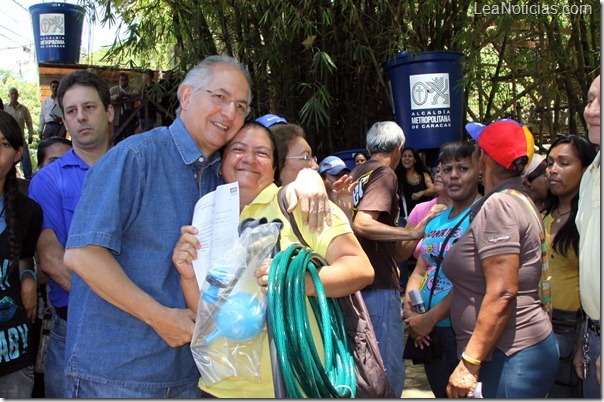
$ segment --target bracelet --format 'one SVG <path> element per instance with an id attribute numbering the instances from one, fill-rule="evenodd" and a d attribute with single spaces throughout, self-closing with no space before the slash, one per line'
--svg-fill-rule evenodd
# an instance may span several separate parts
<path id="1" fill-rule="evenodd" d="M 471 364 L 480 366 L 482 362 L 480 360 L 472 358 L 466 355 L 465 351 L 463 352 L 462 353 L 462 359 L 466 361 Z"/>
<path id="2" fill-rule="evenodd" d="M 31 269 L 27 269 L 20 272 L 20 281 L 23 281 L 23 277 L 25 273 L 27 273 L 31 274 L 36 282 L 37 284 L 37 277 L 36 273 L 32 270 Z"/>

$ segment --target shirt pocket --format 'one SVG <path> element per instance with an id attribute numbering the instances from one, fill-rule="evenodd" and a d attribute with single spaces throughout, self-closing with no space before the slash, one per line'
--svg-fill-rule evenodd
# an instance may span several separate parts
<path id="1" fill-rule="evenodd" d="M 63 210 L 71 212 L 72 215 L 78 203 L 80 198 L 80 195 L 67 195 L 63 197 Z"/>

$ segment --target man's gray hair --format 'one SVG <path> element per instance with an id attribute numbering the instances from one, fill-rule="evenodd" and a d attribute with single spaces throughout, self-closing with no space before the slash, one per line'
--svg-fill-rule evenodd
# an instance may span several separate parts
<path id="1" fill-rule="evenodd" d="M 401 127 L 396 123 L 392 121 L 386 121 L 382 122 L 375 122 L 366 135 L 366 140 L 367 148 L 370 154 L 381 153 L 390 153 L 398 147 L 405 141 L 405 136 Z"/>
<path id="2" fill-rule="evenodd" d="M 197 92 L 209 84 L 213 78 L 214 67 L 219 64 L 229 64 L 242 72 L 246 79 L 250 90 L 248 96 L 248 104 L 251 104 L 252 98 L 251 87 L 252 89 L 252 81 L 249 73 L 246 67 L 241 63 L 232 57 L 224 55 L 214 55 L 207 57 L 189 71 L 181 83 L 178 88 L 177 94 L 179 102 L 181 101 L 180 96 L 181 87 L 188 85 L 192 87 L 194 92 Z M 177 111 L 178 116 L 180 113 L 180 106 Z"/>

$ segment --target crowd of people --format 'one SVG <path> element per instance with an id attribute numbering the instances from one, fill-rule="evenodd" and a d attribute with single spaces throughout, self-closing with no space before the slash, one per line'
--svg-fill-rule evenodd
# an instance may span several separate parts
<path id="1" fill-rule="evenodd" d="M 306 243 L 327 262 L 317 272 L 328 297 L 341 298 L 360 291 L 369 314 L 386 374 L 394 395 L 401 396 L 405 385 L 405 347 L 440 351 L 422 364 L 435 397 L 600 397 L 600 152 L 600 88 L 599 75 L 590 88 L 584 115 L 588 128 L 588 139 L 575 135 L 559 135 L 544 155 L 536 154 L 530 127 L 510 119 L 466 125 L 470 140 L 442 144 L 433 177 L 416 149 L 405 147 L 405 132 L 393 121 L 375 122 L 366 134 L 366 152 L 355 153 L 353 170 L 333 154 L 318 162 L 301 126 L 272 113 L 246 123 L 250 111 L 252 83 L 246 67 L 229 56 L 209 56 L 187 73 L 177 90 L 179 106 L 174 122 L 158 126 L 148 114 L 132 117 L 137 92 L 128 86 L 128 75 L 120 75 L 120 84 L 112 89 L 93 72 L 76 71 L 51 84 L 51 100 L 43 104 L 37 171 L 27 186 L 21 187 L 15 170 L 26 150 L 24 124 L 31 126 L 15 91 L 11 95 L 12 114 L 0 112 L 0 248 L 5 255 L 0 270 L 0 345 L 4 345 L 0 367 L 0 398 L 29 398 L 38 382 L 43 380 L 43 396 L 54 398 L 123 398 L 276 397 L 267 338 L 262 345 L 259 383 L 235 376 L 211 385 L 203 381 L 190 348 L 201 293 L 192 264 L 200 249 L 199 228 L 190 225 L 196 202 L 222 184 L 239 182 L 240 219 L 279 218 L 285 222 L 279 248 L 301 241 L 279 208 L 278 191 L 283 187 L 288 207 Z M 38 290 L 47 283 L 52 315 L 47 345 L 40 340 Z M 254 270 L 258 285 L 266 293 L 271 266 L 268 260 Z M 409 295 L 418 289 L 425 308 L 419 311 Z M 144 89 L 153 85 L 153 73 L 145 70 Z M 306 281 L 306 294 L 316 294 L 312 280 Z M 33 369 L 41 364 L 45 375 L 39 380 Z M 110 127 L 114 125 L 119 141 L 111 142 Z M 142 134 L 132 135 L 137 125 Z"/>

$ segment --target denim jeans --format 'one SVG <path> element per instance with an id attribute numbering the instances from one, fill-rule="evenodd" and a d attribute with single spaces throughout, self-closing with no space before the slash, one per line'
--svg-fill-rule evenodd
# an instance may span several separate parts
<path id="1" fill-rule="evenodd" d="M 60 317 L 54 312 L 51 321 L 51 330 L 48 344 L 46 352 L 45 369 L 44 382 L 45 380 L 45 398 L 66 398 L 65 383 L 65 348 L 67 329 L 67 322 Z"/>
<path id="2" fill-rule="evenodd" d="M 107 382 L 103 383 L 90 381 L 69 376 L 66 380 L 68 391 L 68 397 L 76 399 L 84 398 L 123 399 L 137 398 L 154 399 L 162 399 L 166 398 L 177 399 L 187 399 L 212 398 L 212 396 L 207 394 L 197 387 L 197 383 L 190 383 L 183 385 L 171 387 L 165 387 L 161 386 L 153 387 L 136 387 L 129 383 L 124 383 L 120 384 L 113 382 Z"/>
<path id="3" fill-rule="evenodd" d="M 396 396 L 401 398 L 403 389 L 405 377 L 405 362 L 403 358 L 404 344 L 404 328 L 401 316 L 402 305 L 399 292 L 395 289 L 375 289 L 362 291 L 362 295 L 370 315 L 375 332 L 381 356 L 383 360 L 390 383 Z"/>
<path id="4" fill-rule="evenodd" d="M 559 355 L 556 337 L 552 331 L 544 340 L 509 356 L 497 348 L 493 352 L 492 361 L 484 362 L 479 374 L 478 382 L 482 382 L 482 393 L 485 398 L 544 398 L 554 383 L 558 371 Z"/>
<path id="5" fill-rule="evenodd" d="M 26 136 L 23 145 L 23 150 L 21 160 L 21 166 L 23 174 L 26 179 L 31 179 L 33 173 L 32 172 L 32 165 L 27 142 L 27 138 Z"/>
<path id="6" fill-rule="evenodd" d="M 594 398 L 601 399 L 601 391 L 600 384 L 598 384 L 596 376 L 596 368 L 595 364 L 597 359 L 600 355 L 601 349 L 600 341 L 601 342 L 600 336 L 595 332 L 591 330 L 588 331 L 589 337 L 589 346 L 588 355 L 590 359 L 586 377 L 583 382 L 583 398 Z M 583 337 L 584 330 L 581 333 Z"/>
<path id="7" fill-rule="evenodd" d="M 34 382 L 34 371 L 33 364 L 22 369 L 4 376 L 0 376 L 0 398 L 11 399 L 28 399 L 32 397 L 32 394 Z"/>
<path id="8" fill-rule="evenodd" d="M 559 372 L 564 373 L 569 373 L 568 376 L 561 376 L 567 380 L 573 379 L 577 381 L 576 385 L 570 385 L 556 382 L 552 387 L 547 398 L 580 398 L 582 395 L 582 383 L 575 374 L 575 369 L 572 363 L 577 347 L 577 340 L 580 335 L 580 323 L 576 312 L 553 309 L 553 316 L 554 332 L 557 339 L 560 355 Z M 577 323 L 576 327 L 572 328 L 572 321 Z M 566 325 L 556 324 L 561 321 L 566 323 Z"/>
<path id="9" fill-rule="evenodd" d="M 447 398 L 446 389 L 450 376 L 459 363 L 457 356 L 457 349 L 455 333 L 451 327 L 441 327 L 435 326 L 433 331 L 430 335 L 431 338 L 436 338 L 440 343 L 443 353 L 441 358 L 437 359 L 430 363 L 425 363 L 424 368 L 430 387 L 436 398 Z"/>

